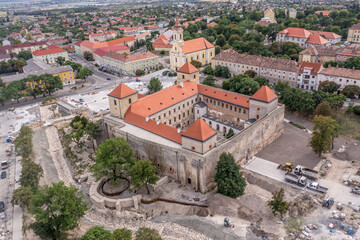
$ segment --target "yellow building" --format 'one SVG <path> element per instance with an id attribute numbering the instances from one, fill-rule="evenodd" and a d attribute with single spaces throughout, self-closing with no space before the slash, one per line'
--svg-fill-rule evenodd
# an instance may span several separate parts
<path id="1" fill-rule="evenodd" d="M 349 28 L 348 34 L 347 41 L 351 42 L 360 43 L 360 23 L 358 23 Z"/>
<path id="2" fill-rule="evenodd" d="M 275 13 L 272 9 L 268 8 L 264 11 L 264 18 L 266 18 L 275 19 Z"/>
<path id="3" fill-rule="evenodd" d="M 185 41 L 183 39 L 183 30 L 177 18 L 174 28 L 173 37 L 172 48 L 170 52 L 170 64 L 172 70 L 177 70 L 181 67 L 187 62 L 191 62 L 193 60 L 199 61 L 203 65 L 210 64 L 211 60 L 215 55 L 215 47 L 208 41 L 204 38 L 199 38 L 191 40 Z"/>
<path id="4" fill-rule="evenodd" d="M 336 55 L 340 50 L 341 52 L 341 47 L 337 46 L 310 46 L 304 50 L 299 53 L 299 62 L 322 63 L 320 64 L 323 64 L 329 61 L 336 61 Z"/>

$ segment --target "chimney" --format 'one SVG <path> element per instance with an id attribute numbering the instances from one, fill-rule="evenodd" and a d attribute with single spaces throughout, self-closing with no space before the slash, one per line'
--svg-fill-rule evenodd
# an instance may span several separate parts
<path id="1" fill-rule="evenodd" d="M 180 87 L 183 88 L 183 82 L 180 82 Z"/>
<path id="2" fill-rule="evenodd" d="M 146 122 L 150 121 L 149 120 L 149 117 L 148 116 L 145 118 Z"/>
<path id="3" fill-rule="evenodd" d="M 159 125 L 160 123 L 160 121 L 158 119 L 156 122 L 156 125 Z"/>
<path id="4" fill-rule="evenodd" d="M 177 128 L 177 133 L 179 134 L 181 132 L 181 128 Z"/>

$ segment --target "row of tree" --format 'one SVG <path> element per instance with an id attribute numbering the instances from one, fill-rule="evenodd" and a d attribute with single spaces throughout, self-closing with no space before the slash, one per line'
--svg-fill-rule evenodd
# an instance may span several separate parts
<path id="1" fill-rule="evenodd" d="M 15 72 L 23 72 L 23 68 L 26 64 L 25 60 L 21 58 L 17 60 L 13 59 L 9 59 L 9 60 L 5 62 L 6 61 L 1 61 L 0 64 L 0 74 Z"/>
<path id="2" fill-rule="evenodd" d="M 338 67 L 342 68 L 355 69 L 360 70 L 360 57 L 352 57 L 344 61 L 329 61 L 324 63 L 324 67 L 327 68 L 330 66 L 333 67 Z"/>

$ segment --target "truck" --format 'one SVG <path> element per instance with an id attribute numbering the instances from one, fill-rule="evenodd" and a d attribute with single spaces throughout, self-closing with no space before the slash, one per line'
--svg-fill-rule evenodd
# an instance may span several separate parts
<path id="1" fill-rule="evenodd" d="M 1 169 L 5 169 L 8 168 L 8 162 L 6 161 L 2 161 L 1 164 Z"/>
<path id="2" fill-rule="evenodd" d="M 304 186 L 302 187 L 306 186 L 307 181 L 306 177 L 302 176 L 298 176 L 294 174 L 290 173 L 286 173 L 285 176 L 285 181 L 290 183 L 297 184 L 299 186 Z"/>
<path id="3" fill-rule="evenodd" d="M 360 187 L 356 187 L 352 189 L 351 188 L 351 193 L 357 194 L 360 195 Z"/>
<path id="4" fill-rule="evenodd" d="M 315 191 L 322 193 L 326 193 L 328 190 L 329 189 L 321 186 L 320 185 L 320 184 L 316 182 L 312 181 L 314 182 L 310 182 L 307 186 L 307 188 L 308 188 Z"/>
<path id="5" fill-rule="evenodd" d="M 295 169 L 294 168 L 294 173 L 301 176 L 305 176 L 308 179 L 313 181 L 317 179 L 318 175 L 317 177 L 318 171 L 313 170 L 300 165 L 297 165 Z"/>

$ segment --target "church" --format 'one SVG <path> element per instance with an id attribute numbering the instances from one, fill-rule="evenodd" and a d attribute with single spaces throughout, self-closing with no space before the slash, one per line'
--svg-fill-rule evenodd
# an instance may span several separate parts
<path id="1" fill-rule="evenodd" d="M 182 27 L 179 22 L 178 18 L 176 18 L 176 23 L 173 29 L 173 36 L 172 47 L 170 51 L 170 61 L 171 69 L 176 71 L 181 67 L 187 62 L 191 62 L 193 60 L 199 61 L 203 65 L 211 63 L 211 59 L 215 56 L 215 48 L 213 44 L 212 44 L 204 38 L 199 38 L 186 41 L 183 40 L 183 31 Z"/>
<path id="2" fill-rule="evenodd" d="M 199 70 L 188 61 L 177 70 L 177 84 L 152 94 L 144 96 L 122 83 L 108 94 L 109 106 L 109 113 L 104 116 L 103 126 L 107 138 L 122 137 L 127 140 L 134 151 L 136 157 L 140 159 L 150 159 L 158 169 L 158 173 L 166 175 L 184 185 L 190 184 L 195 190 L 204 192 L 211 187 L 216 169 L 216 164 L 222 152 L 230 152 L 239 163 L 249 159 L 283 133 L 284 106 L 278 103 L 278 96 L 267 86 L 262 86 L 253 96 L 248 96 L 205 85 L 199 83 Z M 233 133 L 229 138 L 229 131 Z"/>

